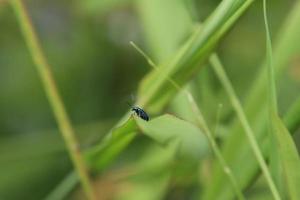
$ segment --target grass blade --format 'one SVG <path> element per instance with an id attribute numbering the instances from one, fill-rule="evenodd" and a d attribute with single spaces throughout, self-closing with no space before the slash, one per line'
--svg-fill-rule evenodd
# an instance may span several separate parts
<path id="1" fill-rule="evenodd" d="M 213 67 L 213 68 L 222 84 L 226 91 L 228 95 L 236 113 L 242 125 L 247 137 L 248 141 L 257 161 L 258 162 L 266 180 L 274 198 L 278 200 L 281 199 L 277 189 L 273 181 L 267 165 L 259 146 L 257 142 L 253 131 L 247 119 L 240 102 L 239 101 L 231 84 L 225 72 L 221 63 L 216 55 L 215 54 L 211 56 L 210 61 Z"/>
<path id="2" fill-rule="evenodd" d="M 263 9 L 266 34 L 267 60 L 268 74 L 269 100 L 268 104 L 269 108 L 269 118 L 270 122 L 269 126 L 271 141 L 271 148 L 269 153 L 271 158 L 271 164 L 276 166 L 271 166 L 275 172 L 275 178 L 277 178 L 281 183 L 281 166 L 283 166 L 284 176 L 287 184 L 287 188 L 289 192 L 290 199 L 295 200 L 300 199 L 300 192 L 298 188 L 300 184 L 300 161 L 297 149 L 290 134 L 278 116 L 277 107 L 277 102 L 274 69 L 272 61 L 272 48 L 270 34 L 268 26 L 266 0 L 263 0 Z"/>
<path id="3" fill-rule="evenodd" d="M 196 30 L 195 32 L 190 38 L 179 50 L 166 64 L 159 67 L 159 71 L 155 70 L 146 76 L 138 90 L 138 104 L 143 107 L 147 106 L 147 110 L 150 112 L 156 112 L 162 108 L 176 93 L 176 89 L 168 82 L 167 77 L 172 78 L 180 86 L 187 82 L 200 68 L 200 64 L 204 62 L 208 57 L 217 43 L 225 33 L 248 7 L 253 1 L 251 0 L 226 0 L 221 2 L 215 11 L 204 24 L 204 26 Z"/>
<path id="4" fill-rule="evenodd" d="M 32 25 L 32 24 L 22 0 L 12 0 L 10 2 L 14 10 L 16 15 L 19 22 L 20 27 L 35 65 L 43 84 L 46 93 L 57 122 L 60 130 L 64 139 L 66 145 L 70 156 L 76 170 L 80 178 L 81 183 L 83 187 L 87 197 L 92 200 L 96 199 L 95 193 L 94 193 L 92 185 L 90 181 L 86 167 L 81 155 L 80 151 L 78 150 L 79 146 L 72 127 L 61 98 L 58 92 L 51 70 L 50 66 L 47 61 L 44 55 L 36 34 Z"/>
<path id="5" fill-rule="evenodd" d="M 277 102 L 276 91 L 275 78 L 273 64 L 272 46 L 270 33 L 268 25 L 268 22 L 266 6 L 266 0 L 263 0 L 263 10 L 264 22 L 266 38 L 266 47 L 267 69 L 267 75 L 268 77 L 267 81 L 268 91 L 268 128 L 270 143 L 269 151 L 270 169 L 274 180 L 276 184 L 280 191 L 282 191 L 282 181 L 280 177 L 281 172 L 280 174 L 281 169 L 280 164 L 280 159 L 278 153 L 277 147 L 276 140 L 274 137 L 274 129 L 276 125 L 273 119 L 272 118 L 273 115 L 277 115 Z"/>
<path id="6" fill-rule="evenodd" d="M 286 115 L 285 115 L 283 120 L 286 125 L 291 133 L 294 133 L 300 126 L 300 97 L 298 97 L 298 98 L 292 106 L 291 106 Z"/>
<path id="7" fill-rule="evenodd" d="M 253 180 L 253 178 L 258 172 L 259 168 L 250 148 L 247 144 L 247 138 L 242 132 L 243 130 L 238 120 L 234 120 L 231 130 L 231 133 L 224 142 L 223 149 L 223 155 L 229 164 L 237 179 L 242 188 L 246 188 Z M 244 108 L 246 114 L 249 121 L 256 132 L 256 137 L 263 153 L 266 157 L 268 151 L 269 139 L 267 136 L 266 126 L 267 122 L 267 98 L 261 98 L 266 97 L 267 91 L 266 82 L 267 76 L 265 64 L 263 62 L 259 75 L 247 95 Z M 279 39 L 276 44 L 276 48 L 274 52 L 274 65 L 276 78 L 278 79 L 288 64 L 291 58 L 299 53 L 300 49 L 299 40 L 300 28 L 298 25 L 300 18 L 300 2 L 298 1 L 294 4 L 293 9 L 288 15 L 279 34 Z M 215 165 L 216 166 L 213 171 L 213 177 L 211 183 L 211 187 L 208 187 L 206 192 L 216 197 L 212 199 L 232 199 L 234 195 L 234 191 L 227 184 L 224 177 L 221 166 Z M 294 107 L 287 114 L 285 121 L 288 128 L 296 129 L 299 122 L 299 117 L 294 117 L 300 108 Z M 246 165 L 243 158 L 247 158 L 247 163 Z"/>
<path id="8" fill-rule="evenodd" d="M 300 161 L 298 152 L 295 144 L 290 134 L 280 118 L 276 115 L 273 115 L 272 120 L 272 121 L 274 125 L 274 132 L 277 139 L 278 151 L 280 158 L 281 163 L 283 167 L 283 175 L 287 184 L 287 188 L 289 196 L 291 200 L 296 200 L 300 199 L 300 192 L 299 188 L 300 182 Z"/>
<path id="9" fill-rule="evenodd" d="M 166 144 L 174 140 L 178 141 L 180 145 L 178 150 L 180 155 L 186 158 L 197 160 L 204 156 L 207 149 L 208 144 L 204 134 L 200 131 L 197 127 L 190 123 L 180 119 L 174 116 L 168 114 L 155 118 L 147 122 L 136 117 L 137 123 L 144 133 L 156 141 L 161 144 Z"/>
<path id="10" fill-rule="evenodd" d="M 102 145 L 94 147 L 89 150 L 85 153 L 85 156 L 89 164 L 89 166 L 95 170 L 100 171 L 107 167 L 116 157 L 120 152 L 129 145 L 136 135 L 137 130 L 137 126 L 135 122 L 131 116 L 126 122 L 111 132 L 111 137 L 107 138 L 101 143 Z"/>

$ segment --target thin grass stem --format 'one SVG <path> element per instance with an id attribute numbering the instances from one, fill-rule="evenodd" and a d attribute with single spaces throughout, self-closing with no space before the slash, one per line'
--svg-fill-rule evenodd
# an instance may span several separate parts
<path id="1" fill-rule="evenodd" d="M 254 133 L 247 119 L 240 102 L 234 90 L 232 85 L 225 72 L 223 66 L 220 61 L 217 55 L 213 54 L 209 59 L 212 66 L 215 72 L 226 91 L 228 95 L 232 105 L 234 108 L 240 121 L 245 132 L 253 152 L 258 162 L 270 189 L 274 199 L 279 200 L 281 199 L 278 191 L 275 185 L 268 168 L 255 137 Z"/>
<path id="2" fill-rule="evenodd" d="M 264 22 L 266 34 L 266 38 L 267 64 L 268 72 L 269 98 L 268 97 L 269 104 L 269 108 L 270 112 L 278 113 L 277 112 L 277 102 L 275 82 L 275 74 L 273 64 L 272 46 L 269 28 L 268 23 L 266 5 L 266 0 L 263 0 L 263 8 Z"/>
<path id="3" fill-rule="evenodd" d="M 12 6 L 19 23 L 24 39 L 27 45 L 36 68 L 43 84 L 44 89 L 58 125 L 61 133 L 64 139 L 68 152 L 76 170 L 78 174 L 82 185 L 86 195 L 90 200 L 95 200 L 96 196 L 92 188 L 92 185 L 88 175 L 87 169 L 83 160 L 81 154 L 79 150 L 79 145 L 75 136 L 74 131 L 72 127 L 61 98 L 58 92 L 51 70 L 51 68 L 46 59 L 43 52 L 39 41 L 34 29 L 30 18 L 22 0 L 11 0 L 10 2 Z"/>

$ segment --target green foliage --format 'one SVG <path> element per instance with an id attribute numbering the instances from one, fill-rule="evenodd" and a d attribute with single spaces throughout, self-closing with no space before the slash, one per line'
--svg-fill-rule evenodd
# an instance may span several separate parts
<path id="1" fill-rule="evenodd" d="M 290 199 L 294 199 L 295 200 L 300 198 L 300 193 L 296 186 L 300 184 L 300 161 L 298 153 L 292 137 L 280 118 L 278 117 L 277 104 L 276 87 L 272 54 L 272 50 L 271 39 L 269 30 L 269 26 L 267 18 L 266 4 L 266 0 L 264 0 L 263 4 L 264 10 L 264 17 L 266 32 L 266 37 L 268 72 L 268 85 L 269 99 L 268 103 L 269 109 L 269 119 L 270 121 L 269 130 L 271 130 L 270 136 L 271 142 L 271 147 L 269 151 L 270 156 L 271 170 L 275 171 L 274 175 L 274 179 L 279 180 L 277 185 L 283 187 L 282 177 L 282 169 L 283 171 L 284 177 L 287 184 L 288 195 Z M 282 187 L 282 192 L 284 190 Z"/>
<path id="2" fill-rule="evenodd" d="M 89 164 L 92 168 L 99 169 L 97 170 L 103 169 L 111 162 L 112 162 L 117 155 L 119 155 L 122 150 L 127 147 L 135 136 L 136 135 L 137 127 L 133 118 L 129 118 L 129 120 L 119 127 L 113 130 L 109 138 L 105 138 L 105 141 L 102 142 L 100 146 L 96 146 L 96 147 L 88 151 L 86 155 L 86 159 L 88 160 Z"/>
<path id="3" fill-rule="evenodd" d="M 258 169 L 255 159 L 247 143 L 247 140 L 243 132 L 242 128 L 237 120 L 234 120 L 231 129 L 231 133 L 224 143 L 223 155 L 228 162 L 239 182 L 242 188 L 247 187 L 257 173 Z M 244 109 L 248 119 L 254 130 L 263 154 L 266 156 L 268 151 L 269 139 L 267 136 L 267 116 L 266 112 L 267 106 L 267 100 L 266 69 L 263 64 L 259 71 L 258 76 L 253 83 L 251 90 L 247 94 Z M 296 45 L 299 31 L 299 27 L 296 25 L 300 18 L 299 12 L 300 6 L 298 1 L 289 15 L 279 35 L 273 59 L 276 77 L 279 78 L 283 73 L 284 67 L 287 67 L 288 60 L 299 51 L 299 46 Z M 212 194 L 217 195 L 214 199 L 230 199 L 234 196 L 234 192 L 225 179 L 220 166 L 216 163 L 216 168 L 214 169 L 213 178 L 211 183 L 211 187 L 208 187 L 207 194 Z M 296 119 L 296 117 L 292 118 L 288 118 L 292 121 L 286 122 L 287 125 L 292 125 L 291 122 Z M 293 111 L 289 111 L 286 116 L 290 116 Z M 288 126 L 288 128 L 292 128 L 294 126 Z M 245 162 L 245 158 L 247 158 L 247 162 Z"/>
<path id="4" fill-rule="evenodd" d="M 272 117 L 272 122 L 274 126 L 274 132 L 276 139 L 276 143 L 278 148 L 278 152 L 280 160 L 280 164 L 284 167 L 282 167 L 283 170 L 280 175 L 283 176 L 284 179 L 287 184 L 286 189 L 287 187 L 289 198 L 295 200 L 300 198 L 300 194 L 299 191 L 298 186 L 300 183 L 300 170 L 299 172 L 300 165 L 300 161 L 298 152 L 295 144 L 292 137 L 280 118 L 276 115 L 274 114 Z"/>
<path id="5" fill-rule="evenodd" d="M 142 131 L 148 136 L 152 138 L 156 141 L 161 144 L 166 144 L 173 141 L 178 143 L 178 147 L 179 155 L 190 158 L 191 159 L 198 160 L 206 154 L 208 145 L 207 140 L 205 136 L 198 128 L 191 124 L 187 122 L 170 115 L 163 115 L 148 122 L 138 119 L 138 124 Z"/>
<path id="6" fill-rule="evenodd" d="M 88 0 L 84 1 L 34 2 L 26 1 L 28 9 L 14 13 L 5 3 L 0 8 L 0 52 L 1 77 L 0 120 L 0 199 L 83 199 L 85 193 L 90 194 L 90 199 L 145 200 L 160 199 L 205 199 L 210 200 L 249 199 L 300 199 L 298 188 L 300 180 L 299 140 L 297 136 L 300 124 L 299 77 L 298 73 L 300 48 L 299 37 L 300 1 L 269 3 L 270 25 L 266 18 L 267 11 L 262 12 L 261 1 L 247 0 L 200 1 L 190 0 Z M 126 107 L 126 102 L 137 89 L 136 102 L 132 104 L 145 110 L 150 115 L 150 121 L 144 121 Z M 51 114 L 51 109 L 56 113 L 57 121 L 68 145 L 64 143 L 58 131 L 48 132 L 40 130 L 57 129 Z M 15 22 L 17 15 L 29 48 L 29 54 Z M 39 69 L 44 89 L 31 68 L 34 62 Z M 140 45 L 143 57 L 130 46 L 130 40 Z M 273 57 L 270 32 L 277 36 Z M 264 56 L 264 32 L 267 37 L 267 55 L 265 61 L 261 61 Z M 27 13 L 34 23 L 28 22 L 22 13 Z M 90 180 L 81 175 L 85 170 L 89 172 Z M 73 119 L 74 133 L 67 117 Z M 264 13 L 266 31 L 262 29 Z M 58 91 L 50 92 L 57 83 Z M 49 109 L 46 98 L 52 103 Z M 69 159 L 66 149 L 72 154 Z M 45 99 L 43 88 L 48 95 Z M 83 160 L 75 158 L 82 155 Z M 195 19 L 205 18 L 202 22 Z M 60 90 L 62 98 L 57 95 Z M 91 195 L 92 190 L 96 196 Z"/>
<path id="7" fill-rule="evenodd" d="M 142 82 L 138 92 L 139 100 L 138 98 L 138 103 L 143 106 L 147 106 L 150 112 L 156 112 L 164 107 L 169 100 L 176 94 L 176 90 L 168 81 L 168 77 L 169 77 L 176 81 L 180 86 L 187 82 L 192 75 L 200 69 L 201 65 L 210 54 L 217 42 L 219 40 L 238 18 L 245 9 L 250 5 L 252 1 L 234 1 L 228 0 L 230 1 L 223 1 L 207 21 L 205 22 L 203 27 L 197 29 L 187 41 L 182 46 L 177 52 L 174 57 L 170 58 L 163 66 L 146 76 Z"/>

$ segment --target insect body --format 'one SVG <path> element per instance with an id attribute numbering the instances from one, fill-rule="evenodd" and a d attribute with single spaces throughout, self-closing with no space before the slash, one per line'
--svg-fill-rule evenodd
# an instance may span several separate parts
<path id="1" fill-rule="evenodd" d="M 142 109 L 136 106 L 133 106 L 131 110 L 135 112 L 136 114 L 137 115 L 142 119 L 146 121 L 150 120 L 149 119 L 149 117 L 147 113 Z"/>

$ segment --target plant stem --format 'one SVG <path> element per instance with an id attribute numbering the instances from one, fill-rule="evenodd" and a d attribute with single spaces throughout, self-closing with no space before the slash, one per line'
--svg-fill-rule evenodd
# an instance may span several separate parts
<path id="1" fill-rule="evenodd" d="M 266 34 L 266 46 L 267 56 L 266 54 L 267 59 L 268 77 L 268 82 L 269 88 L 268 86 L 269 91 L 269 95 L 268 99 L 269 103 L 269 112 L 272 113 L 272 112 L 277 114 L 277 102 L 275 80 L 275 76 L 273 64 L 272 46 L 269 28 L 268 23 L 266 7 L 266 0 L 263 0 L 263 6 L 264 22 Z"/>
<path id="2" fill-rule="evenodd" d="M 232 171 L 223 156 L 214 138 L 212 133 L 209 128 L 200 110 L 191 93 L 186 90 L 184 90 L 189 101 L 192 107 L 193 113 L 197 116 L 197 120 L 199 124 L 199 127 L 202 129 L 209 141 L 212 149 L 218 161 L 222 167 L 223 171 L 228 177 L 237 196 L 239 200 L 244 200 L 245 198 L 236 180 Z"/>
<path id="3" fill-rule="evenodd" d="M 50 66 L 47 62 L 42 50 L 38 39 L 27 11 L 22 0 L 11 0 L 10 2 L 13 8 L 16 15 L 24 38 L 30 52 L 32 58 L 41 80 L 46 94 L 59 127 L 61 133 L 64 139 L 66 146 L 72 161 L 81 181 L 81 183 L 88 199 L 95 200 L 96 196 L 92 188 L 91 182 L 89 178 L 87 170 L 79 149 L 79 145 L 76 138 L 64 106 L 61 98 L 58 92 L 51 70 Z"/>
<path id="4" fill-rule="evenodd" d="M 209 59 L 215 72 L 226 91 L 228 95 L 232 105 L 233 106 L 242 125 L 247 137 L 254 154 L 256 158 L 265 177 L 274 199 L 279 200 L 281 199 L 277 189 L 272 178 L 260 149 L 255 137 L 254 133 L 247 119 L 240 102 L 237 97 L 233 88 L 233 87 L 230 82 L 217 55 L 213 54 Z"/>

